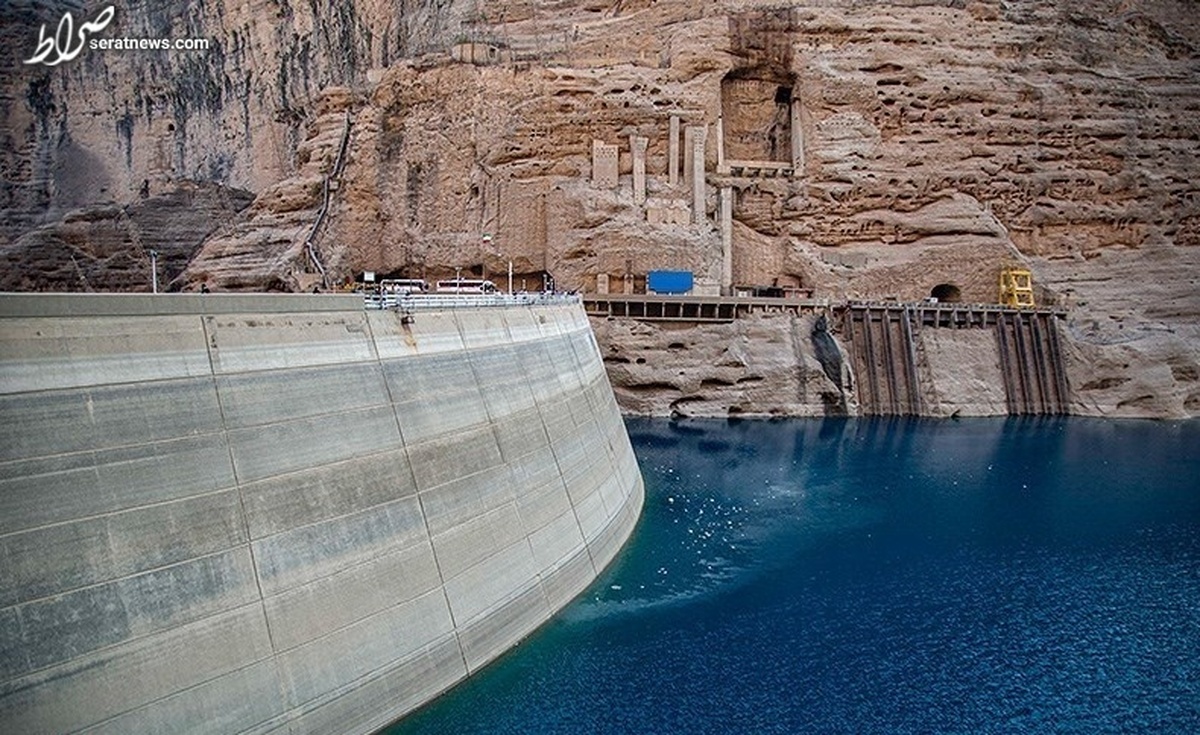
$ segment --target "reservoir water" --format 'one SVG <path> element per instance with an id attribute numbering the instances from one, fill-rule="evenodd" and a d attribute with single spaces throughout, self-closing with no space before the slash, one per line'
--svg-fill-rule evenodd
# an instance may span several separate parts
<path id="1" fill-rule="evenodd" d="M 387 733 L 1200 733 L 1200 423 L 1057 419 L 706 421 L 628 420 L 629 431 L 646 480 L 646 508 L 630 544 L 594 586 L 520 647 Z"/>

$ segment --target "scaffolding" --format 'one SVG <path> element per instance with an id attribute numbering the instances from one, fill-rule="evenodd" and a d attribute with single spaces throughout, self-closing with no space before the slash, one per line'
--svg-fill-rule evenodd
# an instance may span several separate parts
<path id="1" fill-rule="evenodd" d="M 999 287 L 999 300 L 1002 305 L 1015 308 L 1035 308 L 1031 273 L 1028 269 L 1014 268 L 1006 268 L 1001 271 Z"/>

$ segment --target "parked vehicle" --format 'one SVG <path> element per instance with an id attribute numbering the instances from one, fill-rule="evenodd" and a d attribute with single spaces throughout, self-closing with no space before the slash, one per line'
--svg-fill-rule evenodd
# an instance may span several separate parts
<path id="1" fill-rule="evenodd" d="M 379 292 L 384 295 L 403 295 L 425 293 L 428 289 L 427 283 L 422 279 L 386 279 L 379 282 Z"/>
<path id="2" fill-rule="evenodd" d="M 436 281 L 436 292 L 440 294 L 492 294 L 496 292 L 496 288 L 493 282 L 489 280 L 459 278 Z"/>

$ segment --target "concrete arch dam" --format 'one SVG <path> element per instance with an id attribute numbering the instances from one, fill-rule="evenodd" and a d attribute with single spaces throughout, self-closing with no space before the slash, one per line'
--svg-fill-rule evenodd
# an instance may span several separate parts
<path id="1" fill-rule="evenodd" d="M 0 303 L 0 730 L 7 732 L 370 732 L 406 713 L 497 657 L 580 593 L 615 556 L 639 519 L 643 482 L 585 315 L 579 303 L 426 311 L 364 311 L 358 296 L 222 295 L 3 295 Z"/>

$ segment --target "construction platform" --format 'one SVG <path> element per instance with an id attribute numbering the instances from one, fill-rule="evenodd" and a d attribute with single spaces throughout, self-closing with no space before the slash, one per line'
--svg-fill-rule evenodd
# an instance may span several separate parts
<path id="1" fill-rule="evenodd" d="M 831 326 L 840 333 L 864 415 L 925 415 L 929 390 L 924 342 L 918 337 L 922 329 L 966 329 L 989 330 L 994 334 L 997 364 L 1009 415 L 1054 415 L 1068 413 L 1071 399 L 1059 324 L 1067 315 L 1066 309 L 935 302 L 855 301 L 833 303 L 825 299 L 584 294 L 582 301 L 590 317 L 627 318 L 650 322 L 730 322 L 757 313 L 824 314 L 831 317 Z"/>
<path id="2" fill-rule="evenodd" d="M 812 313 L 828 309 L 831 305 L 827 299 L 798 299 L 755 297 L 680 296 L 647 294 L 585 294 L 582 298 L 586 314 L 593 317 L 619 317 L 650 321 L 711 322 L 730 322 L 757 312 L 791 313 L 795 314 Z"/>
<path id="3" fill-rule="evenodd" d="M 831 311 L 840 314 L 846 312 L 876 314 L 907 313 L 915 325 L 954 328 L 983 328 L 995 326 L 1008 314 L 1034 314 L 1065 318 L 1066 310 L 1056 308 L 1018 308 L 1000 305 L 926 302 L 866 301 L 833 302 L 828 299 L 816 299 L 753 297 L 683 296 L 644 294 L 583 294 L 582 299 L 587 316 L 631 318 L 646 321 L 728 322 L 757 313 L 786 313 L 799 314 Z"/>

